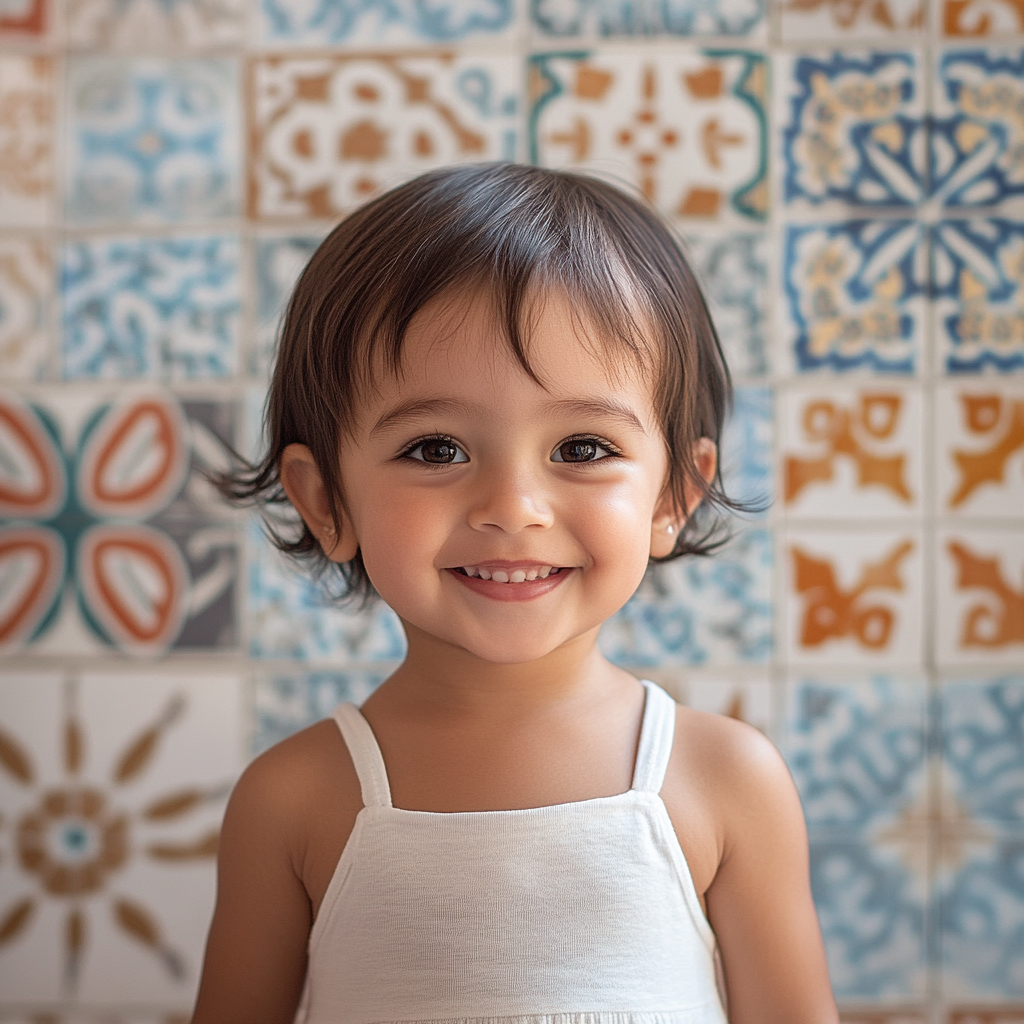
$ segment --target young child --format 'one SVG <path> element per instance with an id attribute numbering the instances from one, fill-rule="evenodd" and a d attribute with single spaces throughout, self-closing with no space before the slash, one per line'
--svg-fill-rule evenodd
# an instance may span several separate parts
<path id="1" fill-rule="evenodd" d="M 742 723 L 676 706 L 666 693 L 610 664 L 597 649 L 598 629 L 631 597 L 651 563 L 707 549 L 710 535 L 698 509 L 728 503 L 717 475 L 717 443 L 731 392 L 727 371 L 700 291 L 672 233 L 648 207 L 597 180 L 527 166 L 487 165 L 433 171 L 382 196 L 344 220 L 314 254 L 291 297 L 268 404 L 269 452 L 261 465 L 222 482 L 233 498 L 291 503 L 304 521 L 300 535 L 276 537 L 281 548 L 338 570 L 350 595 L 379 594 L 404 623 L 409 654 L 359 711 L 351 704 L 258 757 L 236 785 L 223 824 L 216 905 L 194 1024 L 372 1024 L 400 1021 L 577 1024 L 832 1024 L 837 1018 L 809 888 L 806 837 L 799 801 L 783 761 L 767 739 Z"/>

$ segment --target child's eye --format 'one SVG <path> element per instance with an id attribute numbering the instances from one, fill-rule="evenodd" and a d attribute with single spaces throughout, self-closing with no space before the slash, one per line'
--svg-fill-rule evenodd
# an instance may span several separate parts
<path id="1" fill-rule="evenodd" d="M 594 437 L 580 437 L 570 438 L 562 442 L 554 451 L 551 457 L 552 461 L 568 463 L 583 463 L 595 461 L 621 454 L 610 443 Z"/>
<path id="2" fill-rule="evenodd" d="M 450 437 L 437 436 L 418 441 L 404 452 L 402 456 L 434 465 L 442 465 L 469 462 L 468 456 Z"/>

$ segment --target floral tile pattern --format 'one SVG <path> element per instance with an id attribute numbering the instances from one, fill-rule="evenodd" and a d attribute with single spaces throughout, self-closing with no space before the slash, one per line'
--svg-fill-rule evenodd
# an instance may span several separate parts
<path id="1" fill-rule="evenodd" d="M 920 357 L 928 282 L 927 250 L 923 230 L 914 220 L 865 220 L 786 227 L 783 256 L 783 301 L 779 303 L 778 337 L 784 364 L 799 372 L 826 369 L 837 371 L 864 369 L 880 373 L 909 374 L 916 371 Z"/>
<path id="2" fill-rule="evenodd" d="M 778 60 L 776 74 L 776 108 L 780 122 L 782 199 L 787 204 L 814 209 L 830 203 L 865 207 L 880 206 L 891 207 L 910 206 L 924 197 L 924 102 L 919 57 L 911 51 L 861 53 L 839 52 L 821 56 L 803 55 Z"/>
<path id="3" fill-rule="evenodd" d="M 935 443 L 936 513 L 946 515 L 1007 518 L 1019 515 L 1024 506 L 1024 389 L 977 385 L 966 387 L 946 387 L 938 392 L 938 405 L 949 413 L 937 418 Z"/>
<path id="4" fill-rule="evenodd" d="M 993 220 L 943 221 L 934 229 L 932 239 L 932 273 L 934 308 L 944 354 L 945 370 L 951 374 L 969 374 L 991 369 L 1004 372 L 1024 369 L 1024 228 L 1019 221 Z"/>
<path id="5" fill-rule="evenodd" d="M 780 7 L 781 37 L 787 41 L 835 39 L 839 35 L 861 39 L 876 37 L 881 39 L 894 33 L 920 30 L 925 24 L 926 0 L 882 0 L 882 2 L 868 3 L 862 0 L 846 3 L 841 0 L 787 0 Z"/>
<path id="6" fill-rule="evenodd" d="M 324 662 L 335 665 L 349 661 L 363 662 L 379 660 L 395 663 L 405 655 L 405 640 L 398 617 L 382 601 L 365 610 L 332 602 L 324 587 L 311 580 L 308 571 L 298 568 L 272 546 L 259 524 L 253 521 L 249 530 L 249 553 L 248 608 L 251 657 Z"/>
<path id="7" fill-rule="evenodd" d="M 73 58 L 67 72 L 67 112 L 66 214 L 69 220 L 82 224 L 129 219 L 142 222 L 172 222 L 229 216 L 238 210 L 240 125 L 237 63 L 226 59 L 89 58 Z"/>
<path id="8" fill-rule="evenodd" d="M 726 493 L 731 497 L 762 507 L 770 502 L 773 492 L 772 451 L 773 429 L 773 403 L 771 390 L 763 387 L 736 387 L 732 415 L 726 426 L 720 447 L 721 468 Z"/>
<path id="9" fill-rule="evenodd" d="M 697 710 L 724 715 L 750 724 L 767 734 L 773 731 L 775 723 L 775 710 L 771 682 L 767 677 L 725 679 L 688 673 L 679 696 L 683 704 Z"/>
<path id="10" fill-rule="evenodd" d="M 1007 35 L 1024 32 L 1024 7 L 1016 0 L 944 0 L 942 7 L 942 32 L 949 37 L 982 37 L 989 36 L 1000 39 Z"/>
<path id="11" fill-rule="evenodd" d="M 766 375 L 769 369 L 768 328 L 766 317 L 769 243 L 765 233 L 695 234 L 686 232 L 687 249 L 708 297 L 714 320 L 730 370 L 737 377 Z"/>
<path id="12" fill-rule="evenodd" d="M 772 611 L 770 587 L 772 553 L 770 532 L 749 528 L 738 535 L 713 560 L 685 559 L 652 569 L 628 604 L 601 629 L 601 647 L 606 656 L 618 663 L 638 667 L 658 665 L 765 663 L 772 653 Z"/>
<path id="13" fill-rule="evenodd" d="M 4 53 L 0 55 L 0 226 L 45 224 L 52 214 L 54 85 L 52 60 L 46 57 Z"/>
<path id="14" fill-rule="evenodd" d="M 73 999 L 114 1009 L 149 1000 L 187 1011 L 198 980 L 199 960 L 214 895 L 214 859 L 225 796 L 243 763 L 241 680 L 229 675 L 107 673 L 69 678 L 37 673 L 0 676 L 0 713 L 6 756 L 0 764 L 0 789 L 6 816 L 0 832 L 3 940 L 0 944 L 0 988 L 12 1002 L 37 1001 L 54 1007 Z"/>
<path id="15" fill-rule="evenodd" d="M 955 665 L 967 662 L 989 662 L 1019 665 L 1024 657 L 1024 530 L 989 528 L 940 531 L 935 560 L 937 576 L 937 634 L 936 655 L 940 663 Z"/>
<path id="16" fill-rule="evenodd" d="M 600 171 L 629 182 L 669 217 L 759 220 L 767 215 L 766 63 L 763 55 L 747 51 L 683 49 L 647 53 L 609 48 L 593 51 L 549 53 L 530 58 L 530 144 L 532 161 L 559 168 Z"/>
<path id="17" fill-rule="evenodd" d="M 799 663 L 866 665 L 921 664 L 922 538 L 910 531 L 829 531 L 806 528 L 790 531 L 784 542 L 784 570 L 786 574 L 785 631 L 789 660 Z"/>
<path id="18" fill-rule="evenodd" d="M 952 50 L 941 56 L 935 87 L 934 119 L 930 134 L 932 187 L 935 198 L 949 205 L 962 206 L 987 206 L 1014 196 L 1024 195 L 1024 124 L 1019 113 L 1024 91 L 1024 54 L 1019 49 L 1005 50 Z"/>
<path id="19" fill-rule="evenodd" d="M 0 11 L 0 38 L 22 36 L 31 38 L 41 36 L 47 31 L 51 14 L 49 8 L 50 0 L 15 0 L 15 2 L 6 4 Z"/>
<path id="20" fill-rule="evenodd" d="M 664 36 L 747 36 L 759 33 L 765 14 L 765 0 L 673 0 L 655 5 L 637 5 L 624 0 L 530 0 L 530 13 L 533 27 L 540 38 L 598 37 L 617 38 Z"/>
<path id="21" fill-rule="evenodd" d="M 70 243 L 64 250 L 62 272 L 63 330 L 61 360 L 64 375 L 69 378 L 145 378 L 165 381 L 229 376 L 236 371 L 240 306 L 240 245 L 236 236 L 212 236 L 203 238 L 148 239 L 135 237 Z"/>
<path id="22" fill-rule="evenodd" d="M 241 42 L 245 9 L 244 0 L 63 0 L 65 32 L 70 46 L 84 48 L 145 46 L 147 41 L 156 38 L 172 41 L 176 44 L 203 47 L 215 47 Z"/>
<path id="23" fill-rule="evenodd" d="M 75 394 L 53 395 L 51 388 L 46 400 L 28 403 L 9 393 L 0 398 L 0 565 L 6 588 L 0 619 L 0 650 L 7 654 L 26 647 L 48 654 L 95 654 L 113 650 L 136 656 L 151 656 L 171 650 L 232 648 L 236 639 L 235 587 L 239 545 L 232 518 L 200 474 L 204 468 L 223 468 L 234 433 L 234 410 L 230 403 L 207 401 L 180 402 L 166 392 L 132 390 L 113 400 Z"/>
<path id="24" fill-rule="evenodd" d="M 920 392 L 906 388 L 884 387 L 867 390 L 839 389 L 790 390 L 785 393 L 780 417 L 782 460 L 781 495 L 787 514 L 825 518 L 906 516 L 920 511 L 923 476 L 923 412 Z"/>
<path id="25" fill-rule="evenodd" d="M 248 211 L 255 218 L 334 218 L 403 179 L 441 165 L 478 160 L 514 159 L 519 151 L 518 118 L 521 71 L 516 58 L 501 56 L 474 59 L 443 52 L 428 54 L 331 55 L 324 57 L 277 56 L 255 59 L 249 69 L 250 122 L 253 151 L 249 159 Z"/>
<path id="26" fill-rule="evenodd" d="M 48 367 L 49 343 L 47 318 L 53 291 L 53 269 L 49 246 L 43 238 L 0 238 L 0 378 L 28 380 L 40 377 Z"/>
<path id="27" fill-rule="evenodd" d="M 508 35 L 516 20 L 517 0 L 421 0 L 402 4 L 371 0 L 316 0 L 301 5 L 282 0 L 259 0 L 259 33 L 264 41 L 278 45 L 299 44 L 322 46 L 342 44 L 379 46 L 452 43 L 476 38 L 482 41 Z"/>
<path id="28" fill-rule="evenodd" d="M 381 662 L 365 667 L 350 667 L 340 671 L 326 671 L 306 673 L 277 673 L 257 676 L 255 693 L 256 730 L 253 739 L 253 753 L 259 753 L 304 728 L 331 715 L 338 704 L 348 701 L 360 705 L 390 673 L 391 669 Z"/>

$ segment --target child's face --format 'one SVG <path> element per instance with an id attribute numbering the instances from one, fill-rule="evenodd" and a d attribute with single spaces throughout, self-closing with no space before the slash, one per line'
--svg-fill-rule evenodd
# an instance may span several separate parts
<path id="1" fill-rule="evenodd" d="M 354 437 L 344 442 L 339 460 L 347 514 L 346 529 L 354 530 L 369 576 L 380 594 L 408 625 L 493 663 L 520 663 L 539 659 L 572 639 L 593 632 L 627 601 L 641 580 L 652 552 L 667 555 L 674 539 L 666 527 L 678 525 L 662 496 L 668 470 L 665 444 L 653 409 L 652 384 L 626 362 L 616 367 L 599 343 L 582 343 L 563 295 L 547 295 L 529 338 L 529 360 L 547 389 L 532 381 L 510 354 L 486 300 L 461 299 L 429 305 L 414 319 L 405 339 L 401 380 L 383 376 L 378 391 L 359 412 Z"/>

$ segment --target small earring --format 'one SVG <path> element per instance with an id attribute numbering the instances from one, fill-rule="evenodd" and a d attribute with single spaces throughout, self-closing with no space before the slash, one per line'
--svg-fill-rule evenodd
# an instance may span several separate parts
<path id="1" fill-rule="evenodd" d="M 667 524 L 665 528 L 665 532 L 670 535 L 673 535 L 675 532 L 675 527 L 671 524 Z"/>

